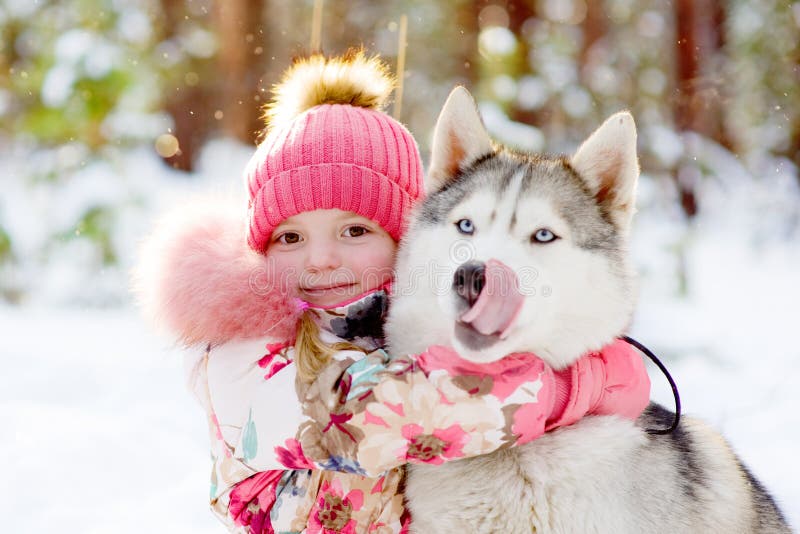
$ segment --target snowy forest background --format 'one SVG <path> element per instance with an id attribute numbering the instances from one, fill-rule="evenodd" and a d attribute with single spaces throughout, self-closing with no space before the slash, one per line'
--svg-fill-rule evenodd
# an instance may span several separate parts
<path id="1" fill-rule="evenodd" d="M 0 489 L 3 532 L 46 532 L 57 526 L 62 532 L 220 532 L 205 506 L 209 465 L 203 415 L 182 386 L 180 351 L 141 323 L 128 292 L 128 273 L 136 258 L 137 241 L 150 229 L 155 215 L 198 192 L 242 195 L 241 173 L 261 128 L 259 108 L 291 58 L 310 49 L 314 0 L 71 0 L 0 0 L 0 336 L 0 426 L 0 455 L 9 465 Z M 632 250 L 642 277 L 640 305 L 631 333 L 664 357 L 680 386 L 686 412 L 711 420 L 774 493 L 795 526 L 800 524 L 800 417 L 797 412 L 800 350 L 795 339 L 800 312 L 800 2 L 769 0 L 474 0 L 377 2 L 356 0 L 323 4 L 321 46 L 329 54 L 362 44 L 396 65 L 402 15 L 408 23 L 402 108 L 394 110 L 417 137 L 426 163 L 432 125 L 449 90 L 464 83 L 476 96 L 490 132 L 501 142 L 528 150 L 568 153 L 610 113 L 629 108 L 638 122 L 642 174 Z M 669 388 L 654 370 L 654 398 L 670 406 Z"/>

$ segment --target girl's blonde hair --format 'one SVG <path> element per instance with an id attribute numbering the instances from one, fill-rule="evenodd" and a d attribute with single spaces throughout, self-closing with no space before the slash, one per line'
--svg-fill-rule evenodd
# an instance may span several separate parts
<path id="1" fill-rule="evenodd" d="M 332 344 L 326 344 L 321 340 L 319 328 L 313 317 L 313 311 L 307 309 L 300 318 L 297 329 L 295 345 L 295 363 L 297 370 L 297 375 L 301 381 L 308 383 L 313 382 L 322 370 L 330 361 L 335 353 L 342 350 L 357 350 L 365 353 L 366 350 L 350 342 L 339 342 Z"/>

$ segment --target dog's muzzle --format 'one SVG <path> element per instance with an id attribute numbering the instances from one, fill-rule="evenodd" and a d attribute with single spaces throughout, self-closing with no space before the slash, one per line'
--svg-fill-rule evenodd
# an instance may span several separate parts
<path id="1" fill-rule="evenodd" d="M 524 298 L 520 290 L 519 280 L 513 269 L 498 260 L 490 259 L 485 263 L 477 261 L 470 261 L 459 266 L 454 275 L 453 288 L 457 295 L 467 304 L 468 308 L 458 319 L 466 324 L 482 335 L 496 335 L 504 339 L 513 325 L 524 303 Z"/>

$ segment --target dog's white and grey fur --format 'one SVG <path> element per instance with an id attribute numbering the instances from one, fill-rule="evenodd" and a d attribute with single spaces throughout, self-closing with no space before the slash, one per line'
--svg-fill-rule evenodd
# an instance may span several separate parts
<path id="1" fill-rule="evenodd" d="M 434 344 L 451 345 L 469 360 L 489 362 L 514 351 L 533 351 L 554 368 L 564 368 L 588 351 L 598 349 L 626 331 L 635 305 L 635 280 L 626 249 L 639 171 L 634 120 L 628 112 L 616 113 L 595 131 L 571 158 L 534 156 L 514 152 L 492 144 L 469 93 L 461 87 L 452 92 L 437 122 L 427 183 L 428 196 L 413 217 L 398 254 L 397 279 L 386 328 L 391 353 L 414 354 Z M 635 423 L 612 416 L 588 417 L 569 427 L 552 432 L 524 446 L 481 457 L 434 466 L 410 467 L 406 493 L 415 532 L 590 533 L 738 533 L 789 532 L 788 525 L 771 497 L 745 467 L 718 433 L 699 421 L 683 418 L 679 427 L 669 435 L 651 435 L 645 429 L 668 427 L 673 414 L 653 403 Z M 454 271 L 467 259 L 487 262 L 492 257 L 519 272 L 525 300 L 515 325 L 506 337 L 481 335 L 457 320 L 468 304 L 450 287 Z M 543 227 L 559 238 L 546 244 L 532 238 Z M 471 220 L 473 232 L 466 234 L 459 230 L 458 221 Z"/>

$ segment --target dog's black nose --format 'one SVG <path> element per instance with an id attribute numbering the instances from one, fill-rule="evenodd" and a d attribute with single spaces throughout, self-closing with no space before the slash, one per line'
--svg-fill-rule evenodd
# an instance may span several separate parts
<path id="1" fill-rule="evenodd" d="M 477 300 L 479 295 L 485 284 L 485 263 L 477 261 L 469 261 L 459 266 L 454 274 L 453 287 L 457 294 L 463 298 L 471 308 Z"/>

